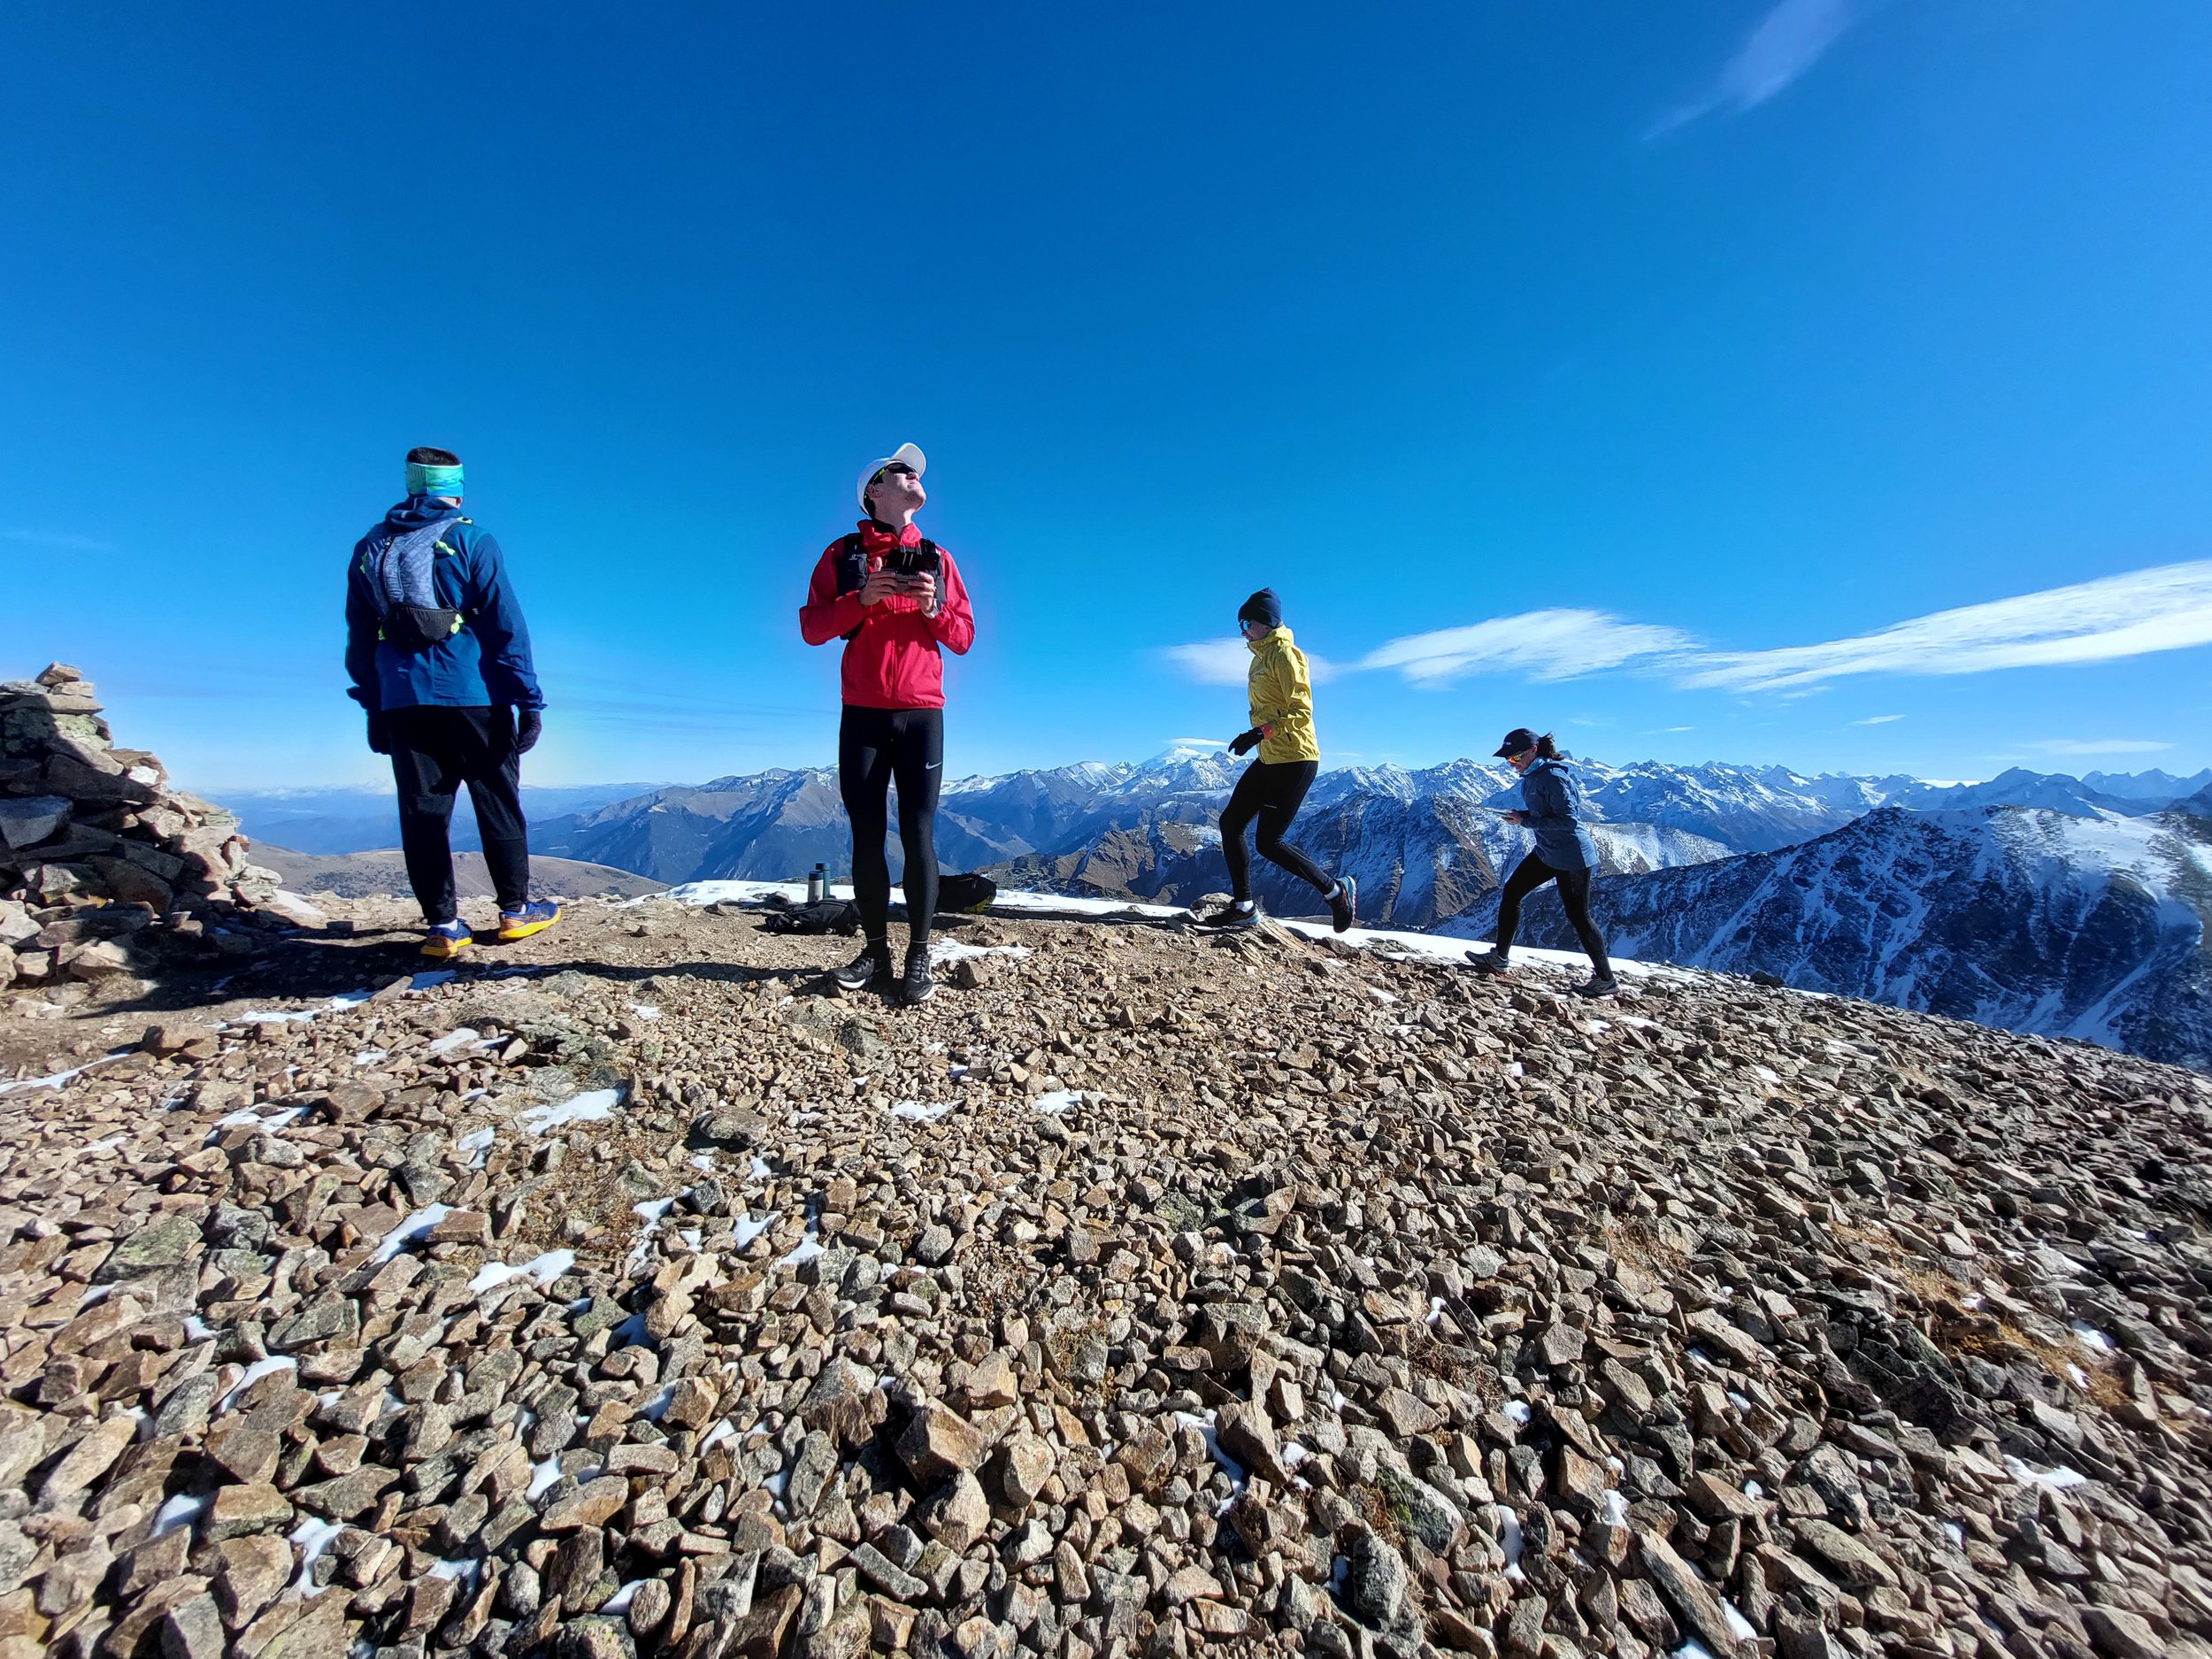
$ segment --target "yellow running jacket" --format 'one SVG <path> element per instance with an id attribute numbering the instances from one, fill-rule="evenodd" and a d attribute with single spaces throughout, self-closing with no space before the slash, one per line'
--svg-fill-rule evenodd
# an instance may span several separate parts
<path id="1" fill-rule="evenodd" d="M 1306 658 L 1295 645 L 1291 629 L 1279 626 L 1263 639 L 1247 644 L 1254 657 L 1248 678 L 1248 699 L 1251 726 L 1272 727 L 1257 749 L 1257 759 L 1269 764 L 1319 760 L 1320 755 L 1313 718 L 1311 692 Z"/>

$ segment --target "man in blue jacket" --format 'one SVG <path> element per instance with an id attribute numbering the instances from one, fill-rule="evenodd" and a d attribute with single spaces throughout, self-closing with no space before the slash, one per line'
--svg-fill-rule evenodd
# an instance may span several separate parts
<path id="1" fill-rule="evenodd" d="M 526 827 L 519 798 L 518 761 L 541 735 L 543 699 L 533 666 L 527 629 L 495 539 L 459 512 L 465 472 L 456 454 L 435 448 L 416 448 L 406 457 L 406 498 L 356 545 L 348 572 L 346 665 L 353 697 L 366 710 L 370 749 L 393 758 L 405 864 L 428 930 L 422 954 L 443 960 L 474 943 L 472 931 L 457 918 L 449 830 L 457 789 L 465 784 L 473 804 L 499 909 L 498 938 L 508 942 L 541 932 L 559 918 L 557 903 L 530 901 Z"/>

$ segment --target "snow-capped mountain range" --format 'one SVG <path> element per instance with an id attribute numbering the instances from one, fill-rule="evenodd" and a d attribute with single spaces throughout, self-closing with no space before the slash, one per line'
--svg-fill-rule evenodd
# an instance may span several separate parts
<path id="1" fill-rule="evenodd" d="M 1612 949 L 1621 956 L 1773 976 L 1797 988 L 1839 993 L 2026 1032 L 2078 1038 L 2202 1069 L 2212 1069 L 2212 789 L 2172 808 L 2140 815 L 1993 804 L 1923 811 L 1886 806 L 1802 845 L 1598 882 L 1592 907 Z M 1573 949 L 1574 940 L 1554 895 L 1546 891 L 1524 909 L 1523 941 Z M 1474 939 L 1491 936 L 1497 898 L 1488 894 L 1438 930 Z"/>
<path id="2" fill-rule="evenodd" d="M 2064 775 L 2016 770 L 1983 782 L 1943 785 L 1905 776 L 1807 775 L 1783 768 L 1578 761 L 1602 860 L 1596 903 L 1622 955 L 1775 974 L 1788 982 L 2212 1064 L 2204 973 L 2212 772 Z M 1185 903 L 1226 886 L 1215 820 L 1245 762 L 1213 748 L 1181 744 L 1144 763 L 1092 763 L 961 779 L 944 787 L 937 841 L 945 868 L 987 870 L 1008 885 Z M 1531 842 L 1502 815 L 1518 802 L 1517 780 L 1502 763 L 1462 758 L 1417 771 L 1386 765 L 1330 771 L 1318 778 L 1293 835 L 1324 866 L 1359 879 L 1363 918 L 1377 925 L 1486 937 L 1498 884 Z M 806 767 L 628 792 L 575 791 L 572 810 L 533 823 L 534 849 L 676 882 L 718 878 L 790 879 L 820 863 L 841 877 L 850 864 L 848 831 L 833 770 Z M 229 797 L 252 833 L 278 842 L 305 824 L 339 852 L 390 844 L 390 821 L 365 794 Z M 1259 896 L 1279 914 L 1313 915 L 1321 907 L 1311 893 L 1262 861 L 1254 867 Z M 1554 902 L 1540 895 L 1529 912 L 1532 943 L 1570 943 Z"/>

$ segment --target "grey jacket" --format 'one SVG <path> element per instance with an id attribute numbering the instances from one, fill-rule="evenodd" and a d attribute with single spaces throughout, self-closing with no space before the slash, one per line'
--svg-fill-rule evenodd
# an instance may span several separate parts
<path id="1" fill-rule="evenodd" d="M 1562 761 L 1538 760 L 1522 775 L 1521 790 L 1527 824 L 1535 834 L 1535 855 L 1545 864 L 1556 870 L 1595 869 L 1599 861 L 1595 843 L 1580 822 L 1586 810 L 1581 787 L 1568 765 Z"/>

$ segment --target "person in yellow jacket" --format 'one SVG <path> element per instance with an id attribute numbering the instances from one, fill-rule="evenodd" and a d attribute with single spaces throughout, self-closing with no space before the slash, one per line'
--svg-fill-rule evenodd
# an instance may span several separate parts
<path id="1" fill-rule="evenodd" d="M 1252 594 L 1237 615 L 1253 659 L 1248 677 L 1249 728 L 1228 745 L 1240 757 L 1257 747 L 1258 756 L 1237 782 L 1218 821 L 1234 902 L 1219 924 L 1229 927 L 1256 927 L 1258 916 L 1250 888 L 1250 856 L 1244 841 L 1247 830 L 1256 824 L 1256 849 L 1271 862 L 1314 887 L 1328 904 L 1335 931 L 1345 932 L 1356 921 L 1356 884 L 1353 878 L 1332 879 L 1299 849 L 1282 840 L 1317 775 L 1320 753 L 1313 721 L 1311 687 L 1306 660 L 1282 619 L 1281 602 L 1271 588 Z"/>

